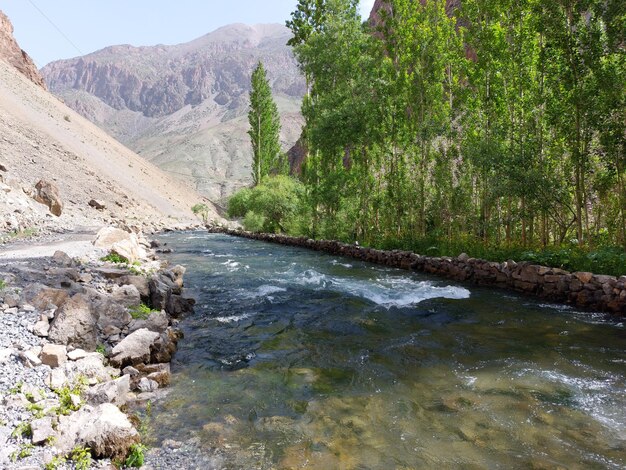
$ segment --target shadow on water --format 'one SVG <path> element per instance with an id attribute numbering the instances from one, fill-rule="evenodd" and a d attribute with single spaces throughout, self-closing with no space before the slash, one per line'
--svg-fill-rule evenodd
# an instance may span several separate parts
<path id="1" fill-rule="evenodd" d="M 173 383 L 168 397 L 153 407 L 153 440 L 198 438 L 207 451 L 225 449 L 227 468 L 452 468 L 623 468 L 626 464 L 626 359 L 624 326 L 599 315 L 577 313 L 563 306 L 547 305 L 501 291 L 459 285 L 443 280 L 298 249 L 203 233 L 166 234 L 162 240 L 174 249 L 170 262 L 187 266 L 186 284 L 198 301 L 195 315 L 182 321 L 185 337 L 175 358 Z"/>

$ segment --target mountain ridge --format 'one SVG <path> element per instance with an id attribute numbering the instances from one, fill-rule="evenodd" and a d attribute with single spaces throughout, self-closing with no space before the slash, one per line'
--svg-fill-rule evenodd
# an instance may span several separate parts
<path id="1" fill-rule="evenodd" d="M 263 61 L 282 117 L 281 141 L 286 152 L 299 137 L 302 121 L 300 103 L 305 91 L 305 83 L 292 52 L 286 44 L 291 34 L 286 27 L 276 24 L 248 25 L 238 23 L 228 25 L 188 42 L 169 46 L 111 46 L 81 57 L 53 62 L 41 70 L 51 91 L 71 107 L 132 149 L 170 173 L 190 183 L 201 193 L 214 200 L 221 199 L 251 182 L 251 149 L 247 133 L 248 96 L 252 71 L 259 61 Z"/>

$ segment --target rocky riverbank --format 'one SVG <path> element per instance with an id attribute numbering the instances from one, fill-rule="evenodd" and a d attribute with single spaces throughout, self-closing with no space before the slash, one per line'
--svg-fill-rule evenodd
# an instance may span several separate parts
<path id="1" fill-rule="evenodd" d="M 53 256 L 25 257 L 17 250 L 0 257 L 0 412 L 0 468 L 82 468 L 93 457 L 92 468 L 106 468 L 113 464 L 137 464 L 144 458 L 140 432 L 141 424 L 135 416 L 124 414 L 136 404 L 153 401 L 170 381 L 170 361 L 182 336 L 177 326 L 179 317 L 193 310 L 193 300 L 183 297 L 183 278 L 185 269 L 179 266 L 171 268 L 157 258 L 158 243 L 149 241 L 140 234 L 112 228 L 104 228 L 78 257 L 72 258 L 62 251 L 56 251 Z"/>
<path id="2" fill-rule="evenodd" d="M 516 262 L 511 260 L 501 263 L 472 258 L 463 253 L 456 258 L 446 257 L 427 257 L 412 252 L 396 250 L 390 251 L 379 250 L 335 241 L 309 239 L 302 237 L 292 237 L 283 235 L 247 232 L 242 230 L 235 230 L 220 226 L 207 226 L 210 232 L 225 234 L 284 245 L 300 247 L 388 266 L 428 273 L 478 285 L 510 289 L 551 301 L 567 303 L 586 310 L 604 311 L 620 317 L 626 317 L 626 275 L 617 277 L 581 272 L 571 273 L 561 269 L 535 265 L 529 262 Z"/>

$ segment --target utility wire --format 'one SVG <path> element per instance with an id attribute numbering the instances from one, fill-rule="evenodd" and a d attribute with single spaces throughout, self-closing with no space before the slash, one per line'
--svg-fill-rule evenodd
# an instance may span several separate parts
<path id="1" fill-rule="evenodd" d="M 65 39 L 71 46 L 75 48 L 79 55 L 84 55 L 84 54 L 76 44 L 70 40 L 68 36 L 42 11 L 34 2 L 33 0 L 28 0 L 31 5 L 54 27 Z"/>

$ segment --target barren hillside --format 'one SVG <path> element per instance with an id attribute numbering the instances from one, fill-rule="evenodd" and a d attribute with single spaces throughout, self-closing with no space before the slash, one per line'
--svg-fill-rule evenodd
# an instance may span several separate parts
<path id="1" fill-rule="evenodd" d="M 189 208 L 203 199 L 196 192 L 170 177 L 116 141 L 90 122 L 66 106 L 48 92 L 33 83 L 4 60 L 0 60 L 0 211 L 2 217 L 1 232 L 32 228 L 70 228 L 83 225 L 115 224 L 140 227 L 148 230 L 198 221 Z M 35 186 L 41 179 L 57 187 L 63 208 L 60 217 L 53 215 L 46 205 L 33 201 L 37 193 Z M 93 198 L 98 204 L 89 205 Z M 215 217 L 215 212 L 211 211 L 210 217 Z"/>

